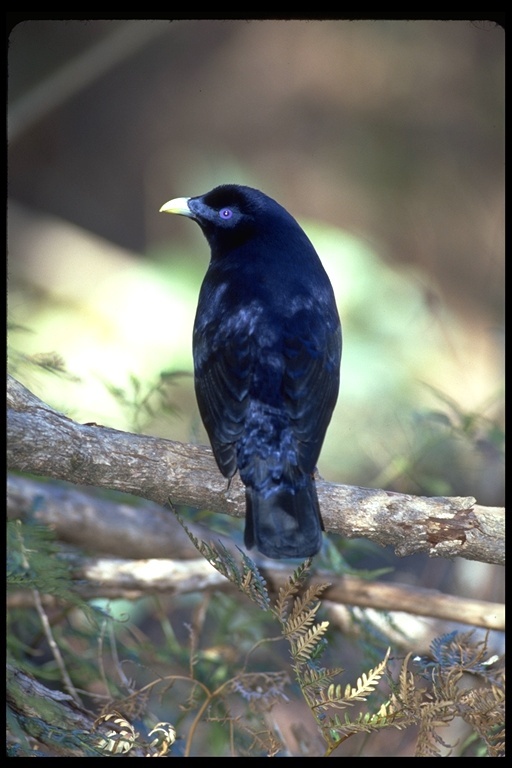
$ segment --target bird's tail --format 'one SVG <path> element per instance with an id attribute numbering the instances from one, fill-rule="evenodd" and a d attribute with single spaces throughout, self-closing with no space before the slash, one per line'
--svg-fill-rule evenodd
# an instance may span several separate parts
<path id="1" fill-rule="evenodd" d="M 303 475 L 301 484 L 291 488 L 288 484 L 285 488 L 282 483 L 262 491 L 246 486 L 246 497 L 245 545 L 249 549 L 255 545 L 260 552 L 271 558 L 305 558 L 315 555 L 321 548 L 323 526 L 313 477 Z"/>

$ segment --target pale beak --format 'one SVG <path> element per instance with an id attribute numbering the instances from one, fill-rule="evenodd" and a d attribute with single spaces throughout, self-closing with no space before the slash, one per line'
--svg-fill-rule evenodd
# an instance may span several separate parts
<path id="1" fill-rule="evenodd" d="M 184 197 L 173 199 L 165 203 L 159 210 L 159 212 L 165 212 L 174 214 L 178 214 L 190 217 L 193 217 L 193 214 L 188 205 L 189 198 Z"/>

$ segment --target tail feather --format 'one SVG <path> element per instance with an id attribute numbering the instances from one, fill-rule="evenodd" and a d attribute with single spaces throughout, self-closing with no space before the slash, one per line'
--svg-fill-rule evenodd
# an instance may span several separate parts
<path id="1" fill-rule="evenodd" d="M 322 532 L 323 528 L 314 480 L 308 476 L 303 478 L 303 483 L 298 487 L 291 488 L 280 484 L 264 492 L 256 490 L 250 486 L 246 486 L 246 505 L 245 544 L 248 549 L 254 546 L 265 555 L 272 558 L 304 558 L 313 556 L 320 550 L 322 543 Z"/>

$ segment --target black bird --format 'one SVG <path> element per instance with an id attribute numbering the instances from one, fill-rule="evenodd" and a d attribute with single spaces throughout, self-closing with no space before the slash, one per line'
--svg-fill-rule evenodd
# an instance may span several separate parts
<path id="1" fill-rule="evenodd" d="M 172 199 L 159 210 L 184 215 L 198 222 L 211 248 L 211 260 L 201 288 L 193 333 L 195 388 L 200 413 L 220 472 L 229 479 L 238 471 L 246 489 L 245 545 L 273 558 L 304 558 L 316 554 L 321 548 L 323 527 L 313 475 L 338 394 L 341 351 L 341 328 L 332 287 L 314 247 L 295 219 L 279 203 L 254 188 L 227 184 L 198 197 Z"/>

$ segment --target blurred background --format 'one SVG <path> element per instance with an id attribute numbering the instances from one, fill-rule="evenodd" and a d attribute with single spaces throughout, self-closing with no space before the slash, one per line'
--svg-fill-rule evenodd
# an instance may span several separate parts
<path id="1" fill-rule="evenodd" d="M 37 395 L 76 420 L 185 441 L 206 442 L 193 395 L 191 335 L 198 293 L 210 253 L 197 224 L 157 212 L 171 197 L 200 195 L 219 183 L 234 182 L 258 187 L 284 205 L 306 229 L 332 279 L 344 329 L 341 392 L 320 460 L 319 471 L 329 481 L 428 495 L 471 495 L 482 505 L 504 505 L 504 29 L 488 21 L 214 21 L 49 20 L 21 22 L 10 31 L 8 58 L 8 362 L 11 372 Z M 370 549 L 366 563 L 393 566 L 391 578 L 491 602 L 503 599 L 502 569 L 459 559 L 454 563 L 417 556 L 398 560 L 391 552 Z M 342 648 L 341 663 L 357 665 L 354 645 Z M 239 604 L 226 620 L 231 631 L 245 611 Z M 400 625 L 412 638 L 414 631 L 402 615 Z M 333 537 L 350 561 L 350 546 Z M 236 522 L 228 518 L 224 526 L 235 533 Z M 173 612 L 178 604 L 170 598 L 165 610 Z"/>
<path id="2" fill-rule="evenodd" d="M 192 388 L 191 330 L 199 288 L 210 252 L 196 224 L 157 213 L 170 197 L 197 195 L 224 181 L 250 184 L 278 199 L 306 228 L 332 278 L 344 330 L 341 394 L 321 458 L 320 473 L 334 481 L 431 494 L 470 494 L 484 504 L 502 504 L 504 249 L 504 29 L 488 21 L 164 21 L 45 21 L 21 22 L 10 32 L 8 86 L 9 134 L 8 240 L 10 361 L 13 372 L 37 394 L 75 418 L 177 439 L 207 441 L 198 419 Z M 66 377 L 47 372 L 65 367 Z"/>

